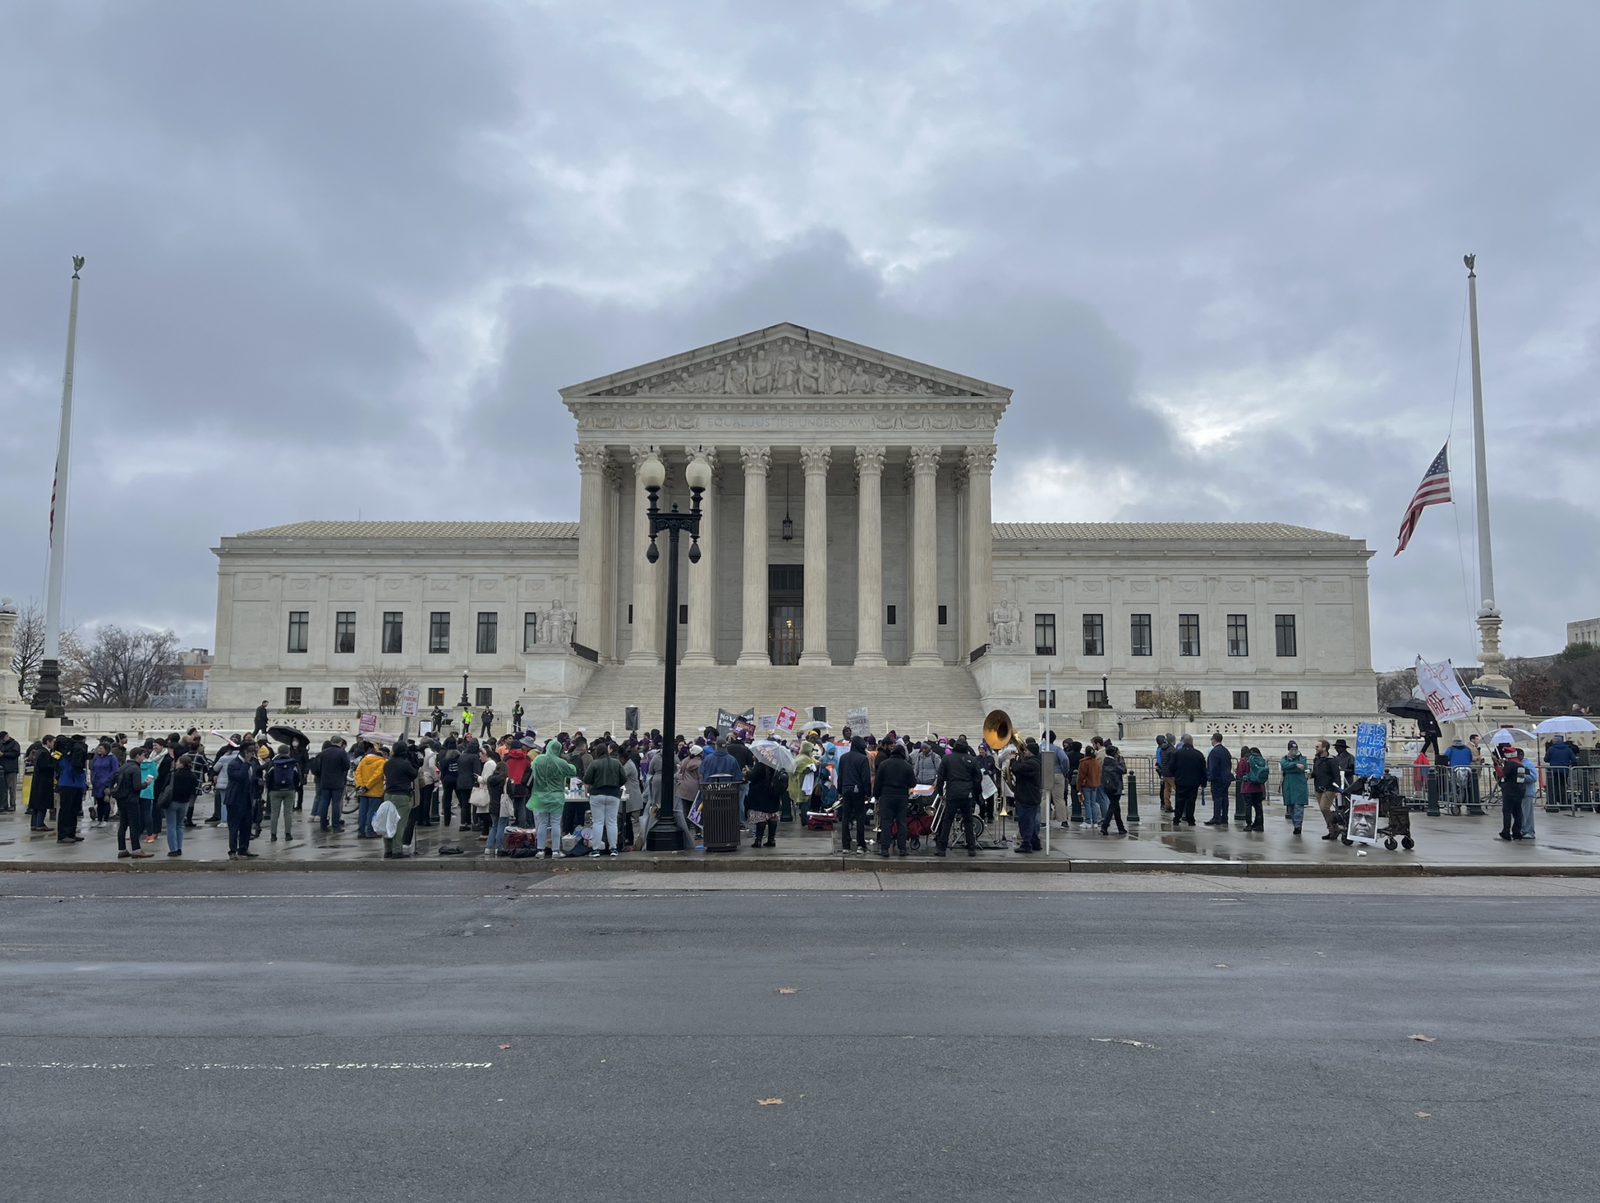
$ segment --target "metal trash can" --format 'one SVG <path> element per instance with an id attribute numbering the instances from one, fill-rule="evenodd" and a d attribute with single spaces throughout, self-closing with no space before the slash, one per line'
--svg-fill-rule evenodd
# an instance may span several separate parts
<path id="1" fill-rule="evenodd" d="M 739 848 L 739 798 L 742 784 L 736 781 L 726 782 L 712 782 L 702 786 L 700 799 L 701 819 L 705 847 L 708 852 L 732 852 Z"/>

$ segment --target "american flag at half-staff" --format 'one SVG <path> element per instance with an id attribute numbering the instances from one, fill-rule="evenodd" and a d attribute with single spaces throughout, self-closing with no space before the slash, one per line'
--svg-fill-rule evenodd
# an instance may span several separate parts
<path id="1" fill-rule="evenodd" d="M 1432 461 L 1411 500 L 1400 528 L 1395 556 L 1405 549 L 1411 538 L 1423 509 L 1430 505 L 1452 502 L 1448 461 L 1448 442 Z"/>

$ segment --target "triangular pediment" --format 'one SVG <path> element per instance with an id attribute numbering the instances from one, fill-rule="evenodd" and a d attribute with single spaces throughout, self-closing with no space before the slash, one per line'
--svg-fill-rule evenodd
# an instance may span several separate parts
<path id="1" fill-rule="evenodd" d="M 914 396 L 944 398 L 1009 398 L 1011 390 L 817 332 L 788 322 L 560 390 L 566 401 L 615 398 L 713 398 Z"/>

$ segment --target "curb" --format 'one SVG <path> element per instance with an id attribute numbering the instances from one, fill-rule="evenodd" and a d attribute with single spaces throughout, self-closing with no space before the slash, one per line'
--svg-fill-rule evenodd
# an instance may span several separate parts
<path id="1" fill-rule="evenodd" d="M 915 875 L 921 873 L 972 873 L 1017 876 L 1070 873 L 1103 874 L 1155 873 L 1265 878 L 1600 877 L 1600 864 L 1436 863 L 1411 860 L 1378 861 L 1370 864 L 1308 862 L 1074 859 L 1024 862 L 988 860 L 962 864 L 934 858 L 889 861 L 823 856 L 747 860 L 701 857 L 678 859 L 637 855 L 615 863 L 597 864 L 586 859 L 545 860 L 484 859 L 480 857 L 437 857 L 401 863 L 360 860 L 230 862 L 225 860 L 159 860 L 150 864 L 121 861 L 34 861 L 11 863 L 0 861 L 0 872 L 48 873 L 57 872 L 160 873 L 352 872 L 407 873 L 468 872 L 521 875 L 571 873 L 657 872 L 663 874 L 717 872 L 867 872 Z"/>

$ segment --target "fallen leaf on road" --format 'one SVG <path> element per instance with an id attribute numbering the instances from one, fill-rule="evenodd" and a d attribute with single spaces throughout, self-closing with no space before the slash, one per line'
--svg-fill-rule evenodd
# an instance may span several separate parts
<path id="1" fill-rule="evenodd" d="M 1409 1038 L 1414 1041 L 1423 1042 L 1435 1042 L 1436 1038 L 1431 1037 L 1419 1034 L 1412 1034 Z"/>
<path id="2" fill-rule="evenodd" d="M 769 1098 L 767 1099 L 758 1099 L 757 1103 L 761 1106 L 782 1105 L 784 1101 L 782 1098 Z"/>
<path id="3" fill-rule="evenodd" d="M 781 995 L 789 995 L 796 994 L 799 992 L 798 988 L 790 987 L 778 987 L 777 992 Z"/>
<path id="4" fill-rule="evenodd" d="M 1431 1117 L 1431 1113 L 1420 1111 L 1415 1113 L 1416 1116 L 1420 1118 L 1427 1118 Z"/>
<path id="5" fill-rule="evenodd" d="M 1229 966 L 1224 963 L 1219 963 L 1214 966 L 1220 968 L 1226 968 Z"/>
<path id="6" fill-rule="evenodd" d="M 513 1046 L 510 1044 L 502 1044 L 498 1046 L 501 1050 L 508 1050 Z"/>

